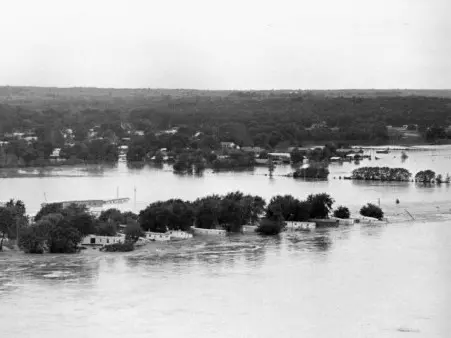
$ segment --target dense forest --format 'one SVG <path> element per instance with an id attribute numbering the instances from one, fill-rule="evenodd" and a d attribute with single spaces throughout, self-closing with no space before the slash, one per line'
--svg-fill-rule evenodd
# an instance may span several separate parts
<path id="1" fill-rule="evenodd" d="M 113 144 L 126 143 L 132 146 L 128 155 L 129 160 L 142 160 L 146 154 L 161 148 L 172 150 L 189 148 L 207 150 L 220 148 L 220 142 L 228 141 L 240 146 L 257 146 L 268 150 L 308 144 L 343 143 L 388 144 L 392 142 L 404 142 L 400 134 L 392 133 L 390 127 L 406 126 L 416 135 L 415 142 L 434 142 L 451 137 L 451 95 L 446 91 L 441 92 L 365 91 L 265 91 L 257 92 L 166 90 L 132 90 L 81 88 L 66 89 L 2 87 L 0 91 L 0 135 L 6 135 L 13 132 L 29 132 L 37 137 L 30 149 L 24 151 L 25 144 L 15 144 L 0 151 L 0 158 L 12 153 L 27 162 L 48 157 L 53 148 L 63 148 L 62 156 L 84 160 L 96 160 L 105 156 L 112 161 L 118 157 L 116 153 L 102 144 L 93 144 L 90 135 L 94 127 L 96 136 Z M 62 134 L 66 128 L 73 132 L 70 147 L 77 146 L 75 150 L 67 149 L 67 138 Z M 161 133 L 173 127 L 180 127 L 177 133 Z M 3 137 L 3 142 L 10 139 Z"/>

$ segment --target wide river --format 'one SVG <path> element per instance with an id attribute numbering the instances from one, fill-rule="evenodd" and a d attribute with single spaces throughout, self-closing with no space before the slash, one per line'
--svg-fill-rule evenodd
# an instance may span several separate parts
<path id="1" fill-rule="evenodd" d="M 36 213 L 41 202 L 76 199 L 115 198 L 116 194 L 132 198 L 129 204 L 121 205 L 122 209 L 139 210 L 152 201 L 176 197 L 191 199 L 208 194 L 239 190 L 266 197 L 288 193 L 304 199 L 307 194 L 324 191 L 333 195 L 339 204 L 347 204 L 354 210 L 364 203 L 380 201 L 383 208 L 393 213 L 407 209 L 417 220 L 373 226 L 361 225 L 308 232 L 296 235 L 285 233 L 278 237 L 261 237 L 255 234 L 230 236 L 225 239 L 208 239 L 196 237 L 191 241 L 163 244 L 157 250 L 152 245 L 127 254 L 102 254 L 90 249 L 76 255 L 32 255 L 0 253 L 0 337 L 22 338 L 41 337 L 274 337 L 451 337 L 451 218 L 437 215 L 451 207 L 451 190 L 450 186 L 426 187 L 411 183 L 377 184 L 339 180 L 339 176 L 348 175 L 357 164 L 332 165 L 329 182 L 306 182 L 279 176 L 290 171 L 291 167 L 279 167 L 271 180 L 267 175 L 267 169 L 259 168 L 251 172 L 213 174 L 209 171 L 200 177 L 175 175 L 171 172 L 147 166 L 139 169 L 120 163 L 114 167 L 63 168 L 40 170 L 3 171 L 0 181 L 0 201 L 12 197 L 24 200 L 30 214 Z M 379 161 L 362 161 L 361 165 L 403 166 L 414 172 L 429 168 L 443 174 L 451 170 L 451 148 L 444 147 L 435 151 L 409 152 L 409 158 L 402 163 L 399 152 L 382 155 Z M 421 217 L 423 205 L 438 205 L 435 217 Z M 394 205 L 397 197 L 401 202 L 399 206 Z"/>

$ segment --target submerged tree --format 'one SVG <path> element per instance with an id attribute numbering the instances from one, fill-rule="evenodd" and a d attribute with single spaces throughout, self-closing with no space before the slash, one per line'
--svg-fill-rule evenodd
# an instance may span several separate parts
<path id="1" fill-rule="evenodd" d="M 350 212 L 348 208 L 344 206 L 338 206 L 334 211 L 334 217 L 340 218 L 343 219 L 349 219 L 350 217 Z"/>
<path id="2" fill-rule="evenodd" d="M 363 206 L 360 210 L 360 214 L 363 216 L 375 218 L 381 220 L 384 216 L 384 214 L 381 208 L 371 203 L 366 204 L 368 205 Z"/>
<path id="3" fill-rule="evenodd" d="M 334 202 L 334 200 L 331 196 L 326 193 L 319 193 L 321 194 L 309 195 L 307 199 L 311 206 L 310 213 L 310 218 L 328 218 Z"/>
<path id="4" fill-rule="evenodd" d="M 430 183 L 434 181 L 436 176 L 436 174 L 434 171 L 430 170 L 419 171 L 415 176 L 415 180 L 416 182 L 425 183 Z"/>

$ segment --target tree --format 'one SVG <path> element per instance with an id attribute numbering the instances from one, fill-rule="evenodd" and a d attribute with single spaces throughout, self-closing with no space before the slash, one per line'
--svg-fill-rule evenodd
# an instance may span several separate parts
<path id="1" fill-rule="evenodd" d="M 38 234 L 35 227 L 29 227 L 27 228 L 21 229 L 20 236 L 20 241 L 19 245 L 21 249 L 23 249 L 25 253 L 40 254 L 44 253 L 44 242 L 45 238 L 44 238 Z"/>
<path id="2" fill-rule="evenodd" d="M 350 217 L 350 212 L 348 208 L 344 206 L 338 206 L 334 211 L 334 217 L 340 218 L 343 219 L 349 219 Z"/>
<path id="3" fill-rule="evenodd" d="M 297 148 L 296 148 L 290 153 L 291 161 L 294 163 L 298 163 L 303 161 L 304 156 L 303 152 L 302 152 Z"/>
<path id="4" fill-rule="evenodd" d="M 280 196 L 282 195 L 278 195 L 271 198 L 271 199 L 266 210 L 266 217 L 270 219 L 276 219 L 281 218 L 284 220 L 291 220 L 295 212 L 296 205 L 299 201 L 292 196 L 288 195 Z"/>
<path id="5" fill-rule="evenodd" d="M 53 253 L 76 253 L 78 245 L 82 239 L 82 234 L 75 228 L 70 226 L 62 225 L 58 225 L 50 231 L 47 244 L 50 252 Z"/>
<path id="6" fill-rule="evenodd" d="M 0 252 L 3 248 L 3 242 L 5 237 L 9 234 L 11 229 L 15 224 L 15 216 L 13 212 L 10 208 L 6 207 L 0 207 L 0 232 L 2 236 L 0 242 Z"/>
<path id="7" fill-rule="evenodd" d="M 334 200 L 331 196 L 326 193 L 320 193 L 322 194 L 308 195 L 307 202 L 311 204 L 310 215 L 311 218 L 328 218 L 333 204 Z"/>
<path id="8" fill-rule="evenodd" d="M 99 235 L 100 236 L 115 236 L 117 233 L 117 227 L 115 223 L 109 222 L 104 222 L 98 221 L 96 225 L 95 226 L 95 234 Z"/>
<path id="9" fill-rule="evenodd" d="M 115 208 L 111 208 L 106 210 L 102 211 L 98 218 L 100 222 L 113 222 L 117 224 L 121 224 L 125 223 L 125 221 L 124 217 L 121 212 L 121 211 Z"/>
<path id="10" fill-rule="evenodd" d="M 384 216 L 384 214 L 381 208 L 373 204 L 369 203 L 367 205 L 363 206 L 360 210 L 360 214 L 363 216 L 375 218 L 379 219 L 379 220 L 383 218 Z"/>
<path id="11" fill-rule="evenodd" d="M 278 221 L 273 219 L 263 218 L 260 222 L 256 230 L 256 232 L 257 232 L 264 235 L 276 235 L 280 233 L 283 229 L 283 222 Z"/>
<path id="12" fill-rule="evenodd" d="M 140 237 L 144 236 L 144 233 L 142 229 L 138 223 L 136 223 L 138 222 L 128 223 L 125 229 L 125 231 L 126 239 L 131 241 L 136 242 Z"/>
<path id="13" fill-rule="evenodd" d="M 84 212 L 73 215 L 70 215 L 65 218 L 65 221 L 69 223 L 71 227 L 72 227 L 78 230 L 82 236 L 87 236 L 85 235 L 93 234 L 95 231 L 95 223 L 94 218 L 88 213 Z"/>
<path id="14" fill-rule="evenodd" d="M 430 170 L 419 171 L 415 176 L 415 180 L 416 182 L 425 183 L 430 183 L 435 179 L 436 175 L 434 171 Z"/>
<path id="15" fill-rule="evenodd" d="M 63 204 L 61 203 L 46 203 L 46 204 L 42 206 L 38 213 L 35 215 L 34 219 L 35 221 L 39 221 L 43 216 L 50 214 L 61 213 L 61 212 L 63 208 Z"/>

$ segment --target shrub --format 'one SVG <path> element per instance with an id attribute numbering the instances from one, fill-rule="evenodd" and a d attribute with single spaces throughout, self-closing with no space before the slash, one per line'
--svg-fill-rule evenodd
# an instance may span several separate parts
<path id="1" fill-rule="evenodd" d="M 334 217 L 340 218 L 343 219 L 349 219 L 350 217 L 350 212 L 348 208 L 344 206 L 339 206 L 334 212 Z"/>
<path id="2" fill-rule="evenodd" d="M 134 243 L 130 241 L 127 241 L 123 243 L 117 243 L 106 245 L 101 249 L 102 251 L 111 252 L 129 252 L 134 250 Z"/>
<path id="3" fill-rule="evenodd" d="M 360 210 L 360 214 L 363 216 L 375 218 L 379 219 L 379 220 L 383 218 L 384 216 L 384 214 L 381 208 L 373 204 L 369 203 L 367 205 L 363 206 Z"/>
<path id="4" fill-rule="evenodd" d="M 260 223 L 257 228 L 256 231 L 257 232 L 264 235 L 276 235 L 280 233 L 283 229 L 283 223 L 265 218 L 260 221 Z"/>

